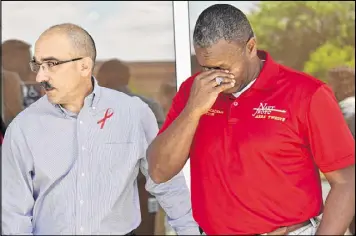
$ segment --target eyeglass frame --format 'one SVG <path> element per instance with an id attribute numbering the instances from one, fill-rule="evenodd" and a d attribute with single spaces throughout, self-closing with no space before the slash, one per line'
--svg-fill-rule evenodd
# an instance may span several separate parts
<path id="1" fill-rule="evenodd" d="M 29 63 L 31 70 L 32 71 L 36 73 L 38 73 L 40 69 L 43 64 L 47 64 L 47 69 L 52 68 L 56 66 L 70 62 L 72 62 L 80 60 L 84 58 L 85 57 L 81 57 L 77 58 L 66 60 L 61 61 L 54 58 L 49 58 L 45 61 L 41 63 L 38 63 L 34 60 L 36 59 L 31 60 Z M 35 64 L 36 63 L 39 67 L 38 71 L 35 71 L 33 68 L 33 64 Z M 48 62 L 50 62 L 54 64 L 55 65 L 49 66 Z M 50 60 L 52 59 L 53 61 Z"/>

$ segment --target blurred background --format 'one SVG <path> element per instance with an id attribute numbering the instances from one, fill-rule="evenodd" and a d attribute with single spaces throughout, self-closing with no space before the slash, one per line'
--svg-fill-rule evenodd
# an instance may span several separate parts
<path id="1" fill-rule="evenodd" d="M 163 123 L 177 89 L 173 16 L 173 1 L 124 2 L 94 1 L 50 1 L 44 2 L 30 1 L 2 2 L 2 40 L 1 113 L 4 124 L 8 125 L 16 115 L 43 95 L 43 92 L 35 81 L 35 74 L 31 72 L 28 63 L 33 55 L 33 46 L 39 35 L 46 29 L 55 24 L 68 22 L 80 25 L 93 36 L 97 47 L 97 60 L 94 75 L 102 86 L 113 88 L 131 95 L 140 96 L 154 111 L 159 126 Z M 285 2 L 263 1 L 189 1 L 189 18 L 191 39 L 195 23 L 200 13 L 207 7 L 216 3 L 228 3 L 237 7 L 247 14 L 257 37 L 259 48 L 268 51 L 275 60 L 294 69 L 306 72 L 331 85 L 338 100 L 347 111 L 344 117 L 354 116 L 355 76 L 355 1 L 289 1 Z M 139 184 L 142 218 L 142 222 L 136 234 L 175 234 L 165 222 L 165 215 L 157 205 L 154 198 L 144 190 L 145 178 L 140 174 Z M 191 46 L 191 62 L 192 73 L 200 71 Z M 328 184 L 323 180 L 324 197 L 329 190 Z"/>

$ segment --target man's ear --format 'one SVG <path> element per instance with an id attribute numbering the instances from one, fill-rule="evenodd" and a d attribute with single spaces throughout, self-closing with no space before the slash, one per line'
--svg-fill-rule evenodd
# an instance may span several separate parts
<path id="1" fill-rule="evenodd" d="M 87 57 L 83 58 L 80 62 L 79 66 L 81 67 L 79 68 L 81 73 L 83 77 L 86 76 L 87 76 L 92 73 L 92 68 L 94 63 L 93 62 L 91 58 Z"/>
<path id="2" fill-rule="evenodd" d="M 252 38 L 248 41 L 246 48 L 247 48 L 247 55 L 250 57 L 255 57 L 253 56 L 257 55 L 257 45 L 256 38 L 254 37 Z"/>

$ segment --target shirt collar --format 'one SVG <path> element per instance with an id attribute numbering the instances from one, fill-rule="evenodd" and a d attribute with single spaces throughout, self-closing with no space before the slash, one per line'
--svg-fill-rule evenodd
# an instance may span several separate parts
<path id="1" fill-rule="evenodd" d="M 96 107 L 100 98 L 101 92 L 101 88 L 98 83 L 97 79 L 93 76 L 92 75 L 93 90 L 84 100 L 84 106 L 88 106 L 92 108 L 92 109 L 96 109 Z M 53 104 L 56 108 L 60 110 L 64 115 L 68 115 L 72 117 L 76 117 L 77 115 L 67 110 L 60 105 L 58 104 Z"/>
<path id="2" fill-rule="evenodd" d="M 101 88 L 98 83 L 97 79 L 93 76 L 92 75 L 93 89 L 92 93 L 85 98 L 89 100 L 89 106 L 95 109 L 96 105 L 97 106 L 101 93 Z"/>
<path id="3" fill-rule="evenodd" d="M 232 96 L 235 96 L 237 98 L 238 97 L 244 92 L 252 86 L 256 80 L 255 78 L 253 81 L 252 81 L 240 91 L 232 94 L 234 95 Z"/>
<path id="4" fill-rule="evenodd" d="M 277 87 L 277 77 L 279 73 L 279 64 L 276 63 L 272 58 L 268 52 L 262 50 L 258 50 L 258 55 L 260 59 L 265 61 L 263 66 L 255 82 L 252 84 L 251 89 L 262 90 L 268 90 L 273 89 L 276 85 Z"/>

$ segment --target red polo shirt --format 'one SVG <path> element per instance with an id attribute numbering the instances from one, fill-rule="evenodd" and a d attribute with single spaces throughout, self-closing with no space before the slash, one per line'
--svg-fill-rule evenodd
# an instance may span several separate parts
<path id="1" fill-rule="evenodd" d="M 323 206 L 320 178 L 316 165 L 324 173 L 355 164 L 355 143 L 332 92 L 322 81 L 278 64 L 264 51 L 265 61 L 264 66 L 259 76 L 251 87 L 237 98 L 221 93 L 210 111 L 201 117 L 190 151 L 192 209 L 195 220 L 207 234 L 259 234 L 272 231 L 279 227 L 303 222 L 321 213 Z M 188 99 L 192 83 L 196 74 L 184 82 L 176 95 L 166 120 L 160 132 L 164 131 L 182 111 Z"/>

